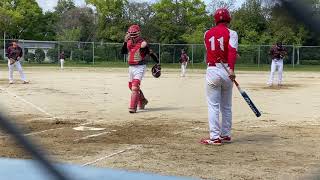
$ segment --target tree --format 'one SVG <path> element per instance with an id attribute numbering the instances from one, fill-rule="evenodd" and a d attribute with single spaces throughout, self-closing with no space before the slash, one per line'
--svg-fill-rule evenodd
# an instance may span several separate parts
<path id="1" fill-rule="evenodd" d="M 38 23 L 42 16 L 42 11 L 41 9 L 35 0 L 2 0 L 0 3 L 0 14 L 1 18 L 0 23 L 1 27 L 0 28 L 2 32 L 6 31 L 11 38 L 18 38 L 22 37 L 26 39 L 31 39 L 35 37 L 39 39 L 41 38 L 41 34 L 39 26 L 39 23 Z"/>
<path id="2" fill-rule="evenodd" d="M 43 50 L 41 49 L 37 49 L 35 50 L 35 54 L 34 58 L 36 62 L 41 63 L 45 60 L 45 54 Z"/>
<path id="3" fill-rule="evenodd" d="M 208 6 L 209 13 L 212 14 L 218 9 L 221 8 L 225 8 L 229 10 L 231 10 L 235 8 L 235 2 L 237 1 L 231 0 L 213 0 L 215 1 L 211 1 Z"/>
<path id="4" fill-rule="evenodd" d="M 259 37 L 264 35 L 263 34 L 268 31 L 267 26 L 267 21 L 262 4 L 261 0 L 247 0 L 242 6 L 241 8 L 235 11 L 234 12 L 232 17 L 233 19 L 231 22 L 231 28 L 236 30 L 238 32 L 239 38 L 239 42 L 243 44 L 253 44 L 264 43 L 266 42 L 261 42 Z"/>
<path id="5" fill-rule="evenodd" d="M 125 7 L 128 2 L 126 1 L 128 0 L 86 0 L 87 3 L 93 5 L 96 9 L 99 17 L 98 24 L 98 36 L 100 39 L 104 39 L 108 41 L 118 42 L 122 42 L 125 34 L 126 29 L 129 23 L 127 19 L 125 17 Z"/>
<path id="6" fill-rule="evenodd" d="M 57 33 L 57 39 L 61 41 L 93 41 L 95 36 L 96 25 L 94 20 L 95 18 L 92 9 L 86 7 L 82 8 L 76 7 L 60 15 L 60 20 L 56 23 Z M 72 21 L 69 20 L 72 19 Z"/>
<path id="7" fill-rule="evenodd" d="M 208 19 L 207 18 L 208 16 L 205 9 L 206 7 L 203 1 L 199 0 L 160 0 L 159 2 L 154 4 L 153 7 L 156 14 L 154 19 L 155 23 L 159 29 L 160 33 L 159 37 L 159 41 L 165 43 L 184 43 L 187 41 L 183 38 L 184 34 L 190 34 L 194 32 L 194 29 L 200 29 L 196 26 L 205 27 Z"/>
<path id="8" fill-rule="evenodd" d="M 55 9 L 55 12 L 59 15 L 63 14 L 68 11 L 74 8 L 75 8 L 75 4 L 73 0 L 58 0 L 57 5 L 54 9 Z"/>

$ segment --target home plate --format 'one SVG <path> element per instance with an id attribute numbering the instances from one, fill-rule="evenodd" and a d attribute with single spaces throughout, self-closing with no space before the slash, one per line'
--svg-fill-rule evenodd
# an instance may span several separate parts
<path id="1" fill-rule="evenodd" d="M 74 130 L 81 131 L 101 131 L 107 129 L 105 128 L 98 128 L 92 127 L 81 126 L 73 128 Z"/>

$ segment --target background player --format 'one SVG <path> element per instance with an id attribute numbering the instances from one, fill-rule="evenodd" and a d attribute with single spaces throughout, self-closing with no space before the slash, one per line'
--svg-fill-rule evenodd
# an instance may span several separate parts
<path id="1" fill-rule="evenodd" d="M 61 68 L 62 71 L 64 68 L 64 64 L 65 56 L 64 51 L 62 51 L 59 56 Z"/>
<path id="2" fill-rule="evenodd" d="M 203 144 L 207 144 L 220 145 L 224 142 L 231 142 L 232 111 L 232 96 L 233 80 L 235 79 L 234 68 L 237 57 L 238 39 L 238 34 L 234 31 L 227 28 L 231 20 L 230 12 L 226 9 L 222 8 L 217 10 L 214 15 L 216 26 L 205 32 L 204 39 L 206 50 L 207 66 L 208 64 L 206 75 L 206 92 L 208 104 L 208 114 L 210 137 L 199 141 Z M 221 60 L 228 68 L 230 72 L 230 77 L 222 66 L 220 62 Z M 219 115 L 220 111 L 222 115 L 222 121 L 220 124 Z"/>
<path id="3" fill-rule="evenodd" d="M 273 84 L 274 73 L 276 70 L 277 68 L 278 72 L 278 86 L 281 86 L 282 84 L 283 63 L 284 56 L 285 57 L 287 54 L 287 50 L 282 46 L 282 42 L 277 42 L 270 50 L 270 54 L 272 58 L 271 69 L 270 75 L 268 83 L 267 83 L 270 88 Z"/>
<path id="4" fill-rule="evenodd" d="M 11 44 L 7 49 L 6 55 L 8 58 L 9 76 L 9 84 L 13 84 L 13 75 L 14 67 L 15 65 L 20 74 L 20 76 L 23 82 L 23 84 L 25 84 L 29 83 L 26 79 L 25 75 L 22 68 L 20 61 L 19 61 L 23 55 L 23 52 L 20 46 L 18 46 L 17 41 L 13 40 Z"/>
<path id="5" fill-rule="evenodd" d="M 185 77 L 186 70 L 189 59 L 189 58 L 184 49 L 182 49 L 181 52 L 180 60 L 181 66 L 181 77 Z"/>
<path id="6" fill-rule="evenodd" d="M 131 92 L 131 99 L 129 109 L 129 113 L 136 113 L 138 105 L 140 109 L 145 109 L 145 106 L 148 102 L 143 93 L 140 87 L 142 79 L 144 75 L 146 67 L 146 58 L 148 54 L 158 65 L 159 61 L 157 57 L 149 48 L 148 44 L 140 35 L 140 27 L 137 25 L 133 25 L 129 27 L 129 28 L 127 33 L 125 37 L 125 41 L 122 48 L 122 54 L 128 54 L 129 74 L 129 81 L 128 85 Z"/>

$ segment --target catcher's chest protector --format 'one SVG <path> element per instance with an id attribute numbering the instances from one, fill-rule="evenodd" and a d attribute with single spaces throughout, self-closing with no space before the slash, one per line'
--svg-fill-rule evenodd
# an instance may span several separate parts
<path id="1" fill-rule="evenodd" d="M 139 39 L 137 43 L 133 44 L 131 40 L 128 41 L 127 46 L 129 52 L 128 55 L 129 63 L 130 65 L 134 65 L 139 64 L 139 62 L 143 60 L 145 58 L 146 54 L 144 52 L 140 52 L 141 45 L 144 40 L 143 39 Z"/>

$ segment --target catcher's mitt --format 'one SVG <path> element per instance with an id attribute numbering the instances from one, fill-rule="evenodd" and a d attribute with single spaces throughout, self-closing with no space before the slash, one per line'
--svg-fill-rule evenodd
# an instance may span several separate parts
<path id="1" fill-rule="evenodd" d="M 159 78 L 161 75 L 161 65 L 157 64 L 155 64 L 152 68 L 152 74 L 155 78 Z"/>

